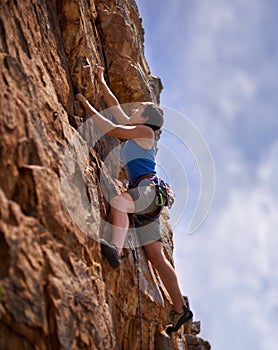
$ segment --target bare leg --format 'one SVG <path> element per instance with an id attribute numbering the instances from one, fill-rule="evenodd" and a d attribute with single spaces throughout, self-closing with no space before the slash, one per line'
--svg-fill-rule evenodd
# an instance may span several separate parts
<path id="1" fill-rule="evenodd" d="M 117 248 L 119 256 L 122 250 L 126 234 L 129 227 L 129 220 L 128 213 L 134 212 L 135 207 L 134 202 L 131 196 L 127 193 L 125 193 L 116 196 L 111 199 L 111 213 L 113 229 L 112 234 L 112 242 Z"/>
<path id="2" fill-rule="evenodd" d="M 174 306 L 175 312 L 179 313 L 183 313 L 183 307 L 185 304 L 182 294 L 179 287 L 176 273 L 174 269 L 170 263 L 166 258 L 163 252 L 163 247 L 161 242 L 157 241 L 151 243 L 144 246 L 144 249 L 147 257 L 157 271 L 164 285 L 170 296 Z"/>

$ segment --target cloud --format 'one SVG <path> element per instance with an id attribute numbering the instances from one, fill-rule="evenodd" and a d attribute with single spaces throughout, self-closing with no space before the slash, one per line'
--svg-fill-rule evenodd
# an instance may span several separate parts
<path id="1" fill-rule="evenodd" d="M 203 336 L 210 339 L 215 349 L 231 348 L 242 349 L 273 350 L 278 342 L 275 327 L 278 321 L 278 303 L 275 295 L 278 288 L 278 271 L 273 267 L 278 265 L 277 247 L 278 243 L 277 229 L 278 225 L 277 209 L 278 205 L 278 197 L 273 194 L 273 175 L 277 174 L 278 168 L 276 161 L 278 154 L 278 143 L 272 147 L 270 157 L 259 164 L 254 175 L 254 182 L 247 187 L 240 187 L 230 192 L 225 206 L 216 212 L 213 219 L 207 225 L 205 232 L 200 232 L 188 238 L 181 234 L 176 235 L 176 261 L 180 262 L 177 269 L 184 291 L 188 293 L 197 317 L 201 314 L 204 331 Z M 230 346 L 227 345 L 228 338 Z"/>
<path id="2" fill-rule="evenodd" d="M 182 288 L 190 297 L 192 306 L 197 318 L 201 318 L 203 326 L 203 336 L 211 341 L 214 350 L 246 349 L 271 350 L 277 347 L 276 325 L 278 320 L 277 292 L 278 288 L 277 255 L 278 238 L 277 234 L 278 222 L 277 210 L 278 206 L 278 164 L 278 121 L 277 114 L 278 72 L 277 1 L 252 0 L 227 2 L 223 0 L 205 1 L 172 1 L 165 0 L 157 13 L 156 20 L 150 17 L 146 27 L 146 38 L 150 52 L 150 65 L 161 78 L 164 85 L 162 104 L 179 110 L 193 121 L 205 138 L 211 150 L 216 167 L 216 188 L 215 199 L 208 218 L 200 230 L 191 236 L 184 234 L 184 228 L 188 223 L 191 203 L 189 198 L 187 212 L 175 231 L 175 257 L 178 274 Z M 187 158 L 182 158 L 187 171 L 189 190 L 198 193 L 198 181 L 194 164 Z M 178 195 L 183 192 L 183 183 L 176 183 Z M 177 156 L 181 150 L 177 145 L 175 151 Z"/>
<path id="3" fill-rule="evenodd" d="M 261 65 L 260 61 L 264 55 L 264 47 L 263 43 L 260 12 L 264 13 L 259 1 L 252 2 L 252 6 L 248 1 L 243 3 L 236 1 L 231 2 L 217 1 L 212 4 L 208 2 L 197 1 L 198 5 L 192 13 L 188 14 L 187 28 L 190 33 L 190 41 L 185 43 L 186 49 L 184 69 L 189 72 L 189 80 L 191 93 L 196 94 L 198 98 L 215 108 L 219 115 L 223 118 L 235 118 L 240 108 L 254 98 L 258 87 L 256 71 Z"/>

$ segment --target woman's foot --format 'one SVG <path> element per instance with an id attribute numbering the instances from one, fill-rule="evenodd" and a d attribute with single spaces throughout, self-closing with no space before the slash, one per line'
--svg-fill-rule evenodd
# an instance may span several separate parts
<path id="1" fill-rule="evenodd" d="M 101 248 L 101 252 L 102 254 L 108 261 L 111 266 L 116 268 L 120 266 L 121 260 L 121 258 L 119 254 L 118 253 L 116 246 L 113 245 L 108 243 L 108 242 L 103 239 L 100 239 Z"/>
<path id="2" fill-rule="evenodd" d="M 177 313 L 175 313 L 174 318 L 172 325 L 167 327 L 166 329 L 166 333 L 169 334 L 173 333 L 171 332 L 176 332 L 182 325 L 188 321 L 193 318 L 193 314 L 191 310 L 185 306 L 184 305 L 183 312 L 179 314 Z"/>

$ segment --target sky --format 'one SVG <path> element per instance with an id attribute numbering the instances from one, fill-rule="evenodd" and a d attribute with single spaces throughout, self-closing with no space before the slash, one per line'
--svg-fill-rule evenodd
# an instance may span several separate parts
<path id="1" fill-rule="evenodd" d="M 172 186 L 176 194 L 176 202 L 170 212 L 174 233 L 174 251 L 175 263 L 182 290 L 189 297 L 195 320 L 201 320 L 202 330 L 200 336 L 210 341 L 213 350 L 276 350 L 278 345 L 278 253 L 278 181 L 278 35 L 278 2 L 274 0 L 190 0 L 136 0 L 145 30 L 145 54 L 152 73 L 160 77 L 164 87 L 161 97 L 161 104 L 166 110 L 165 131 L 162 135 L 158 155 L 158 166 Z M 199 225 L 195 225 L 195 232 L 190 232 L 190 224 L 196 208 L 201 201 L 208 210 L 200 211 Z"/>

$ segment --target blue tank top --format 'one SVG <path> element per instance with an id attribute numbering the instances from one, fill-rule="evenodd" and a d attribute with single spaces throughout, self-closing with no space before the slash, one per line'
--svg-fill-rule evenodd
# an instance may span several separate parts
<path id="1" fill-rule="evenodd" d="M 155 145 L 150 149 L 145 149 L 141 147 L 133 140 L 127 140 L 123 145 L 121 149 L 121 157 L 123 161 L 127 171 L 128 175 L 129 185 L 131 186 L 143 175 L 156 172 L 155 169 L 156 164 L 155 161 Z"/>

